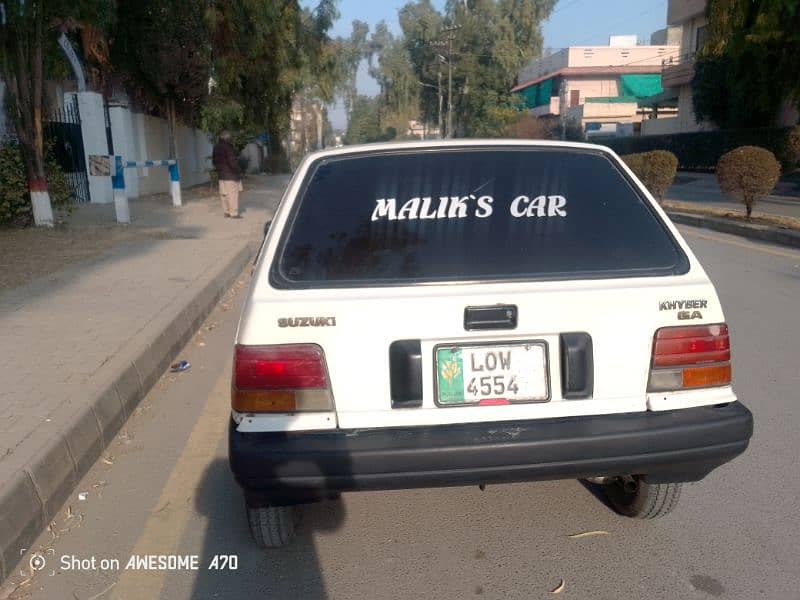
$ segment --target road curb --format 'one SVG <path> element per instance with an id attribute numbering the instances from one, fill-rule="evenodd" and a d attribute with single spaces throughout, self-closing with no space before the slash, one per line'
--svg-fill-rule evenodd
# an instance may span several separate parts
<path id="1" fill-rule="evenodd" d="M 790 229 L 785 229 L 773 226 L 740 223 L 723 218 L 675 211 L 667 209 L 666 212 L 674 223 L 709 229 L 725 233 L 732 234 L 747 238 L 791 247 L 800 248 L 800 232 Z"/>
<path id="2" fill-rule="evenodd" d="M 26 550 L 30 548 L 42 530 L 52 521 L 79 481 L 101 455 L 141 400 L 158 380 L 181 348 L 185 345 L 252 258 L 257 248 L 257 242 L 251 242 L 221 261 L 197 289 L 187 289 L 171 309 L 149 325 L 126 344 L 126 356 L 117 355 L 103 367 L 107 374 L 92 384 L 83 397 L 66 399 L 44 424 L 32 433 L 15 453 L 16 464 L 8 457 L 0 470 L 0 581 L 6 580 Z"/>

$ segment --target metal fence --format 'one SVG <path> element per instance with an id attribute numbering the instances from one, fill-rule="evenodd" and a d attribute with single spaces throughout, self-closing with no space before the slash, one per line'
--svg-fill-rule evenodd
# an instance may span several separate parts
<path id="1" fill-rule="evenodd" d="M 65 102 L 65 106 L 55 109 L 44 123 L 44 131 L 46 143 L 50 145 L 54 158 L 66 175 L 74 202 L 83 203 L 90 201 L 87 171 L 85 161 L 80 118 L 76 96 L 69 101 Z"/>

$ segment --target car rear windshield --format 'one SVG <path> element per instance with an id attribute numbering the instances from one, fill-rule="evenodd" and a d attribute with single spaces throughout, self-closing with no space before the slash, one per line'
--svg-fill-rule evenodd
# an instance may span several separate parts
<path id="1" fill-rule="evenodd" d="M 619 277 L 678 274 L 688 271 L 688 260 L 659 218 L 610 158 L 598 151 L 569 148 L 498 148 L 440 149 L 362 154 L 321 159 L 312 166 L 285 228 L 271 273 L 275 287 L 321 287 L 361 285 L 389 285 L 430 282 Z"/>

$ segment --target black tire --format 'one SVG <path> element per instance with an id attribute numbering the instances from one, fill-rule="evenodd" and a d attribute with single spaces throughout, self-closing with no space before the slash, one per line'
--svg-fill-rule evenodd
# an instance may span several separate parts
<path id="1" fill-rule="evenodd" d="M 611 504 L 618 513 L 628 517 L 640 519 L 653 519 L 661 517 L 671 512 L 677 504 L 680 497 L 682 483 L 669 483 L 653 484 L 647 483 L 637 476 L 626 482 L 621 478 L 616 478 L 604 484 L 603 488 Z"/>
<path id="2" fill-rule="evenodd" d="M 259 548 L 277 548 L 285 546 L 293 539 L 295 532 L 294 511 L 292 506 L 268 506 L 264 507 L 252 506 L 247 506 L 248 521 L 252 537 Z"/>

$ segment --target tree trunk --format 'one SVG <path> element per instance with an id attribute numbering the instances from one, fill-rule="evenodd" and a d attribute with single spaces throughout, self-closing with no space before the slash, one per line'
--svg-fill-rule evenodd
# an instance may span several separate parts
<path id="1" fill-rule="evenodd" d="M 746 218 L 750 220 L 752 212 L 753 204 L 753 198 L 747 197 L 745 197 L 744 202 L 745 202 L 746 210 Z"/>
<path id="2" fill-rule="evenodd" d="M 324 148 L 323 133 L 323 116 L 321 108 L 316 105 L 318 104 L 314 103 L 312 105 L 315 113 L 316 121 L 316 132 L 317 140 L 316 149 L 320 149 Z"/>
<path id="3" fill-rule="evenodd" d="M 177 158 L 176 146 L 176 142 L 175 138 L 176 134 L 176 114 L 175 101 L 173 97 L 169 96 L 166 101 L 166 106 L 169 137 L 168 145 L 169 159 Z"/>
<path id="4" fill-rule="evenodd" d="M 7 42 L 8 56 L 3 56 L 2 71 L 6 73 L 9 105 L 14 126 L 22 149 L 32 206 L 34 222 L 37 226 L 53 226 L 53 214 L 47 187 L 44 165 L 44 142 L 42 116 L 43 94 L 43 59 L 42 54 L 43 32 L 43 3 L 31 3 L 31 8 L 35 13 L 32 17 L 32 30 L 10 30 Z"/>

